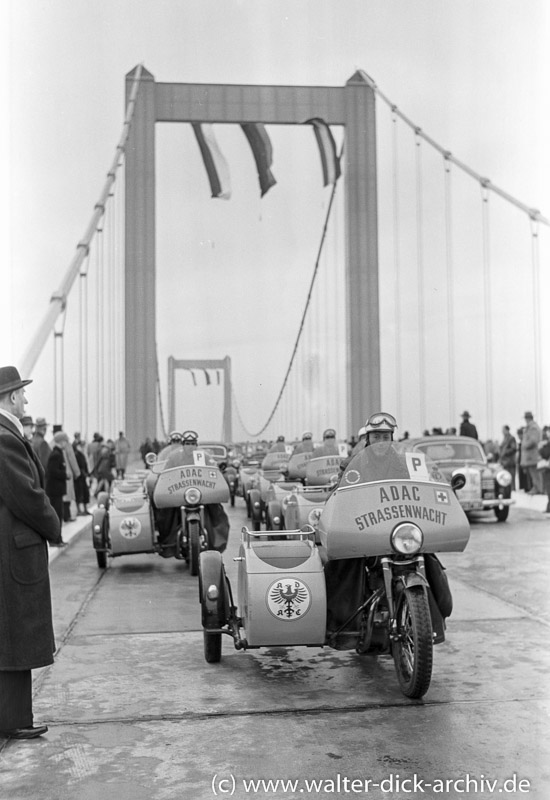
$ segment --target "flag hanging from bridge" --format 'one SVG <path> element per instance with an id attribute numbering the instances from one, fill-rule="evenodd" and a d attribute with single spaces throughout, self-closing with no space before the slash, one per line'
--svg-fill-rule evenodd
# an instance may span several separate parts
<path id="1" fill-rule="evenodd" d="M 208 123 L 192 123 L 192 127 L 196 137 L 203 159 L 207 173 L 213 198 L 229 199 L 231 195 L 230 175 L 228 165 L 225 158 L 221 152 L 214 134 L 212 125 Z"/>
<path id="2" fill-rule="evenodd" d="M 273 186 L 276 184 L 276 180 L 271 171 L 273 151 L 270 139 L 263 124 L 259 123 L 242 123 L 241 127 L 247 138 L 251 148 L 256 163 L 262 196 Z"/>
<path id="3" fill-rule="evenodd" d="M 328 124 L 323 120 L 319 118 L 313 118 L 306 121 L 306 124 L 311 124 L 314 128 L 314 132 L 320 153 L 323 173 L 323 185 L 335 184 L 341 174 L 340 160 L 337 154 L 336 145 L 332 133 Z"/>

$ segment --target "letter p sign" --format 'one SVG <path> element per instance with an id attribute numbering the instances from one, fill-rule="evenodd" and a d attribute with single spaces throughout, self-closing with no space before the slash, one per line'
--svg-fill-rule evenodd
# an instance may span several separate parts
<path id="1" fill-rule="evenodd" d="M 408 471 L 411 478 L 415 478 L 421 480 L 429 480 L 428 472 L 424 453 L 411 453 L 409 452 L 405 454 Z"/>

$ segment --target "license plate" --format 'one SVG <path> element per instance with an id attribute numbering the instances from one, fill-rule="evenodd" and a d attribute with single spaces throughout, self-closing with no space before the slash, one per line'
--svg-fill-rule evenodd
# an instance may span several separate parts
<path id="1" fill-rule="evenodd" d="M 463 509 L 468 510 L 475 510 L 482 509 L 483 505 L 481 501 L 463 501 L 461 504 Z"/>

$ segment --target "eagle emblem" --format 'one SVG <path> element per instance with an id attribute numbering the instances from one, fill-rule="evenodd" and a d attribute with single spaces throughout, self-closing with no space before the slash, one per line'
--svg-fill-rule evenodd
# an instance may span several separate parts
<path id="1" fill-rule="evenodd" d="M 132 517 L 125 517 L 120 524 L 119 530 L 121 535 L 127 539 L 133 539 L 139 536 L 142 527 L 139 519 Z"/>
<path id="2" fill-rule="evenodd" d="M 266 595 L 266 603 L 271 614 L 281 620 L 294 620 L 303 617 L 309 609 L 311 604 L 311 592 L 308 586 L 302 581 L 292 577 L 278 579 L 269 586 Z"/>

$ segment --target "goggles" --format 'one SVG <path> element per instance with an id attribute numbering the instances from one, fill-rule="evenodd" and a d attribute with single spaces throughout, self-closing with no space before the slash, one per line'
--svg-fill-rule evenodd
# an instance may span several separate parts
<path id="1" fill-rule="evenodd" d="M 397 427 L 397 422 L 394 416 L 385 412 L 378 412 L 370 416 L 365 425 L 366 431 L 373 430 L 380 428 L 388 428 L 392 430 Z"/>
<path id="2" fill-rule="evenodd" d="M 194 431 L 185 431 L 182 435 L 182 442 L 185 444 L 196 444 L 198 440 L 198 434 Z"/>

